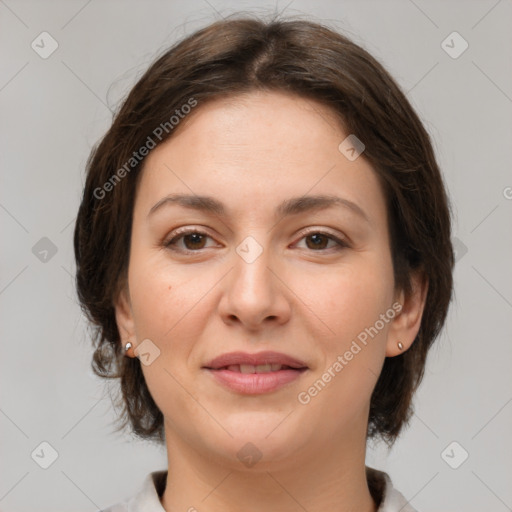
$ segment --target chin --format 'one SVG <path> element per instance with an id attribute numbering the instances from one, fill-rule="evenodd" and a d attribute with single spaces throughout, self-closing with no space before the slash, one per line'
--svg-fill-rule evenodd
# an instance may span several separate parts
<path id="1" fill-rule="evenodd" d="M 244 468 L 261 471 L 276 467 L 279 462 L 288 460 L 297 455 L 297 451 L 307 444 L 307 436 L 303 428 L 294 424 L 291 418 L 284 419 L 288 413 L 275 413 L 267 414 L 254 413 L 238 414 L 235 422 L 223 421 L 224 428 L 234 436 L 232 437 L 222 431 L 218 433 L 215 440 L 211 435 L 206 437 L 210 449 L 226 460 L 230 466 L 235 464 L 235 469 L 239 470 Z"/>

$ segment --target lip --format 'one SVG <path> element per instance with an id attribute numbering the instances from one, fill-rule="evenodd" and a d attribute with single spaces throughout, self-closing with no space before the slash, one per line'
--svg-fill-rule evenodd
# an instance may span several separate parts
<path id="1" fill-rule="evenodd" d="M 244 394 L 254 395 L 273 392 L 298 379 L 308 368 L 306 364 L 297 359 L 282 353 L 266 351 L 254 354 L 242 352 L 232 352 L 216 357 L 203 367 L 219 383 L 234 391 Z M 275 364 L 285 365 L 291 367 L 275 371 L 264 373 L 251 373 L 247 374 L 229 370 L 228 366 L 242 364 L 254 365 Z"/>
<path id="2" fill-rule="evenodd" d="M 296 369 L 307 368 L 307 365 L 303 362 L 293 357 L 279 352 L 267 351 L 256 353 L 232 352 L 220 355 L 204 365 L 204 368 L 216 370 L 232 365 L 246 364 L 250 365 L 279 364 L 289 366 Z"/>
<path id="3" fill-rule="evenodd" d="M 254 395 L 273 392 L 294 381 L 300 378 L 307 369 L 285 370 L 280 370 L 273 372 L 263 373 L 245 374 L 224 369 L 217 370 L 211 369 L 205 369 L 216 381 L 232 390 L 243 394 Z"/>

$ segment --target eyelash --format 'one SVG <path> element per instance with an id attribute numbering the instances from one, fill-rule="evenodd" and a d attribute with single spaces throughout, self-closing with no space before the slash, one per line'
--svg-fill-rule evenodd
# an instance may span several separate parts
<path id="1" fill-rule="evenodd" d="M 176 252 L 180 252 L 184 254 L 191 254 L 198 253 L 204 249 L 193 250 L 187 249 L 177 249 L 171 246 L 176 245 L 176 241 L 189 234 L 196 234 L 212 238 L 206 233 L 193 228 L 186 228 L 182 230 L 177 230 L 172 238 L 164 243 L 164 246 L 169 249 Z M 329 232 L 321 230 L 311 230 L 306 232 L 302 232 L 300 240 L 311 235 L 318 234 L 326 236 L 331 240 L 337 243 L 338 247 L 327 249 L 314 250 L 312 248 L 311 251 L 320 253 L 332 250 L 339 251 L 348 248 L 349 244 L 344 240 L 343 240 Z"/>

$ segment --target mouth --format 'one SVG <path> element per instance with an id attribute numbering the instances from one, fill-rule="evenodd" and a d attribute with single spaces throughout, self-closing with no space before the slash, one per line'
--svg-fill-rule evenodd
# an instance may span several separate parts
<path id="1" fill-rule="evenodd" d="M 266 373 L 272 371 L 279 371 L 283 366 L 292 369 L 308 368 L 304 362 L 284 353 L 269 351 L 254 353 L 249 353 L 237 351 L 223 354 L 213 359 L 206 364 L 204 368 L 215 370 L 232 368 L 232 371 L 238 371 L 242 373 Z"/>
<path id="2" fill-rule="evenodd" d="M 234 392 L 252 395 L 273 392 L 299 379 L 301 375 L 309 369 L 305 363 L 284 354 L 273 352 L 264 352 L 256 354 L 233 352 L 216 358 L 203 367 L 214 379 L 218 383 Z"/>
<path id="3" fill-rule="evenodd" d="M 251 364 L 234 364 L 217 368 L 206 368 L 212 370 L 225 370 L 238 373 L 247 374 L 261 374 L 265 373 L 276 372 L 286 370 L 305 371 L 308 367 L 301 367 L 297 368 L 282 364 L 276 363 L 268 364 L 253 365 Z"/>

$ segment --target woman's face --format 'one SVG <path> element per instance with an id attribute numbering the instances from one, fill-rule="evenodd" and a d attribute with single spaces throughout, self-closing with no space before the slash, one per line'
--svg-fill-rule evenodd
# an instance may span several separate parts
<path id="1" fill-rule="evenodd" d="M 399 354 L 396 344 L 399 339 L 407 349 L 417 333 L 420 318 L 399 313 L 404 297 L 395 293 L 385 199 L 375 173 L 364 158 L 338 148 L 347 136 L 338 126 L 331 112 L 321 104 L 290 95 L 260 92 L 197 106 L 168 141 L 154 148 L 146 159 L 134 207 L 127 294 L 119 299 L 116 310 L 121 339 L 140 345 L 142 370 L 154 400 L 164 415 L 167 443 L 184 443 L 219 461 L 239 463 L 251 456 L 258 464 L 288 462 L 340 446 L 350 446 L 365 440 L 370 398 L 385 357 Z M 285 364 L 284 356 L 293 358 L 301 370 L 269 365 L 256 368 L 238 360 L 220 361 L 227 368 L 215 370 L 211 360 L 234 351 L 256 356 L 266 350 L 278 353 L 269 363 Z M 186 197 L 182 201 L 166 199 L 178 195 Z M 316 196 L 337 200 L 322 203 Z M 246 363 L 257 362 L 244 355 Z"/>

